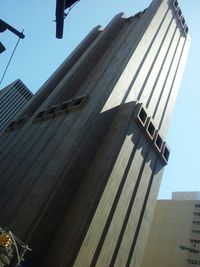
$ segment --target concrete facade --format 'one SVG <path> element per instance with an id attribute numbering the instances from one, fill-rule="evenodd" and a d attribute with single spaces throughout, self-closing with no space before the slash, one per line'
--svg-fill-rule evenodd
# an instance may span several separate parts
<path id="1" fill-rule="evenodd" d="M 187 27 L 177 15 L 177 10 L 172 1 L 162 0 L 154 0 L 148 9 L 127 19 L 122 13 L 115 16 L 105 29 L 98 27 L 94 28 L 82 42 L 42 87 L 16 119 L 13 128 L 3 134 L 0 141 L 1 154 L 0 207 L 1 226 L 10 228 L 16 235 L 33 249 L 26 261 L 29 266 L 67 267 L 118 266 L 140 266 L 146 240 L 156 201 L 162 174 L 169 157 L 169 149 L 165 141 L 167 130 L 181 79 L 190 43 Z M 19 124 L 19 118 L 29 118 Z"/>
<path id="2" fill-rule="evenodd" d="M 142 262 L 141 267 L 161 267 L 159 266 L 168 267 L 168 266 L 175 267 L 179 267 L 200 266 L 200 200 L 158 200 L 148 240 Z"/>

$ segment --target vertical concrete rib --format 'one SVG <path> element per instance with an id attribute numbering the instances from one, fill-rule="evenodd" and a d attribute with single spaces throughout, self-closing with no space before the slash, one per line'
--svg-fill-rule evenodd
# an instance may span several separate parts
<path id="1" fill-rule="evenodd" d="M 142 207 L 137 225 L 137 226 L 134 237 L 129 254 L 125 267 L 129 267 L 132 265 L 130 265 L 132 258 L 132 256 L 134 252 L 137 240 L 139 233 L 143 218 L 145 210 L 148 200 L 151 188 L 155 173 L 157 165 L 156 166 L 157 161 L 155 161 L 154 166 L 154 168 L 152 172 L 150 177 L 148 186 L 146 192 L 144 201 Z"/>
<path id="2" fill-rule="evenodd" d="M 123 196 L 127 196 L 128 187 L 131 187 L 133 191 L 133 197 L 135 197 L 138 188 L 138 184 L 141 177 L 141 173 L 143 170 L 142 166 L 139 166 L 142 168 L 138 168 L 136 174 L 136 180 L 132 182 L 132 177 L 130 174 L 132 169 L 136 167 L 131 165 L 136 156 L 138 157 L 137 162 L 140 162 L 141 155 L 138 153 L 136 154 L 139 144 L 141 143 L 140 136 L 138 136 L 134 146 L 133 150 L 128 161 L 118 189 L 116 194 L 110 211 L 99 241 L 91 263 L 89 267 L 100 266 L 105 260 L 108 266 L 111 259 L 112 249 L 114 249 L 115 243 L 116 242 L 113 237 L 117 238 L 118 232 L 120 229 L 123 222 L 126 210 L 127 203 L 123 203 L 129 201 L 128 197 L 123 200 Z M 121 217 L 118 213 L 120 209 L 122 212 Z M 109 244 L 113 244 L 113 247 L 111 249 Z M 113 228 L 116 231 L 113 234 Z M 138 177 L 137 175 L 138 171 Z"/>
<path id="3" fill-rule="evenodd" d="M 90 46 L 99 35 L 102 31 L 101 27 L 97 26 L 89 33 L 79 45 L 71 54 L 51 76 L 46 82 L 38 91 L 31 101 L 30 99 L 29 104 L 24 107 L 17 115 L 17 117 L 23 116 L 25 115 L 32 116 L 34 112 L 35 112 L 48 96 L 55 88 L 58 84 L 63 78 L 66 74 L 80 58 L 82 55 Z M 9 139 L 5 140 L 4 141 L 4 148 L 7 148 L 8 144 L 13 141 L 15 143 L 10 146 L 13 146 L 19 140 L 18 137 L 24 138 L 22 137 L 24 137 L 26 133 L 25 128 L 27 131 L 27 124 L 26 126 L 22 131 L 15 132 L 9 134 Z M 23 136 L 22 134 L 23 131 Z M 13 138 L 11 137 L 14 136 Z"/>
<path id="4" fill-rule="evenodd" d="M 120 233 L 113 255 L 112 261 L 110 266 L 125 266 L 128 256 L 129 251 L 132 243 L 131 236 L 133 237 L 135 234 L 137 223 L 138 217 L 142 209 L 142 205 L 144 200 L 146 189 L 148 185 L 148 180 L 147 176 L 151 176 L 153 169 L 152 171 L 152 166 L 154 163 L 156 156 L 152 150 L 151 152 L 151 148 L 149 148 L 144 151 L 143 168 L 141 168 L 140 175 L 137 186 L 137 191 L 131 197 L 123 224 Z"/>
<path id="5" fill-rule="evenodd" d="M 179 84 L 180 84 L 182 73 L 183 75 L 183 66 L 186 64 L 184 64 L 187 58 L 186 56 L 188 53 L 188 51 L 190 43 L 190 39 L 188 37 L 184 42 L 182 49 L 180 58 L 179 59 L 173 80 L 166 100 L 162 111 L 159 123 L 159 129 L 162 130 L 163 136 L 166 136 L 168 126 L 172 111 L 175 101 L 178 91 L 179 86 L 176 85 Z"/>
<path id="6" fill-rule="evenodd" d="M 42 168 L 44 169 L 46 165 L 44 161 L 41 161 L 43 153 L 45 153 L 48 146 L 52 147 L 51 145 L 51 141 L 59 127 L 61 121 L 57 121 L 57 123 L 54 123 L 55 128 L 47 126 L 43 129 L 43 133 L 41 128 L 40 129 L 41 131 L 36 133 L 34 136 L 35 140 L 28 140 L 28 143 L 30 143 L 29 150 L 23 151 L 22 150 L 23 154 L 22 158 L 16 157 L 15 161 L 12 167 L 7 169 L 9 170 L 5 174 L 6 179 L 3 186 L 1 181 L 1 187 L 6 188 L 10 187 L 10 194 L 7 196 L 2 195 L 0 198 L 4 198 L 0 202 L 0 209 L 2 214 L 4 214 L 4 210 L 3 207 L 7 207 L 10 203 L 8 202 L 12 199 L 12 214 L 14 211 L 14 207 L 20 207 L 22 204 L 25 197 L 22 197 L 24 195 L 23 192 L 26 191 L 26 196 L 30 189 L 30 186 L 33 186 L 33 182 L 37 182 L 37 175 L 39 174 L 39 170 Z M 21 196 L 22 199 L 21 201 L 15 202 L 13 195 L 17 196 Z M 28 156 L 30 152 L 32 154 L 31 159 Z M 15 176 L 15 180 L 12 179 L 13 176 Z M 37 142 L 37 147 L 34 146 Z M 25 145 L 28 147 L 28 144 Z M 23 161 L 23 165 L 21 165 Z M 13 204 L 14 200 L 15 204 Z M 32 175 L 29 174 L 32 173 Z"/>
<path id="7" fill-rule="evenodd" d="M 158 168 L 154 176 L 150 191 L 143 218 L 138 236 L 135 249 L 134 250 L 131 261 L 130 266 L 139 267 L 141 267 L 141 263 L 143 254 L 141 251 L 139 243 L 143 246 L 146 244 L 148 236 L 148 229 L 149 225 L 151 222 L 153 217 L 153 213 L 151 212 L 151 208 L 156 206 L 157 198 L 161 181 L 161 179 L 163 171 L 162 166 L 161 169 Z M 158 160 L 158 165 L 160 164 Z"/>
<path id="8" fill-rule="evenodd" d="M 106 236 L 107 229 L 109 228 L 111 220 L 117 205 L 119 199 L 118 198 L 120 195 L 124 185 L 128 172 L 122 179 L 124 172 L 124 167 L 119 169 L 118 164 L 123 165 L 125 161 L 129 170 L 130 166 L 130 161 L 128 165 L 129 157 L 133 158 L 134 154 L 133 149 L 134 145 L 133 145 L 131 140 L 131 136 L 125 138 L 125 140 L 118 157 L 113 168 L 110 178 L 107 182 L 106 187 L 101 198 L 90 226 L 76 261 L 73 266 L 81 266 L 81 261 L 79 261 L 79 258 L 82 258 L 82 252 L 87 260 L 88 266 L 93 266 L 92 260 L 95 261 L 94 257 L 97 257 L 94 255 L 96 249 L 99 250 L 101 249 L 101 243 L 103 243 Z M 96 221 L 102 222 L 98 226 L 99 229 L 97 229 Z M 126 157 L 123 156 L 125 149 L 126 151 Z M 129 124 L 131 126 L 131 119 Z M 96 253 L 99 254 L 98 250 Z M 103 231 L 105 233 L 102 235 Z M 102 211 L 104 214 L 103 216 Z"/>
<path id="9" fill-rule="evenodd" d="M 155 79 L 156 74 L 154 73 L 155 71 L 155 63 L 157 68 L 158 68 L 157 64 L 160 64 L 158 59 L 159 59 L 163 49 L 165 49 L 165 42 L 172 20 L 170 12 L 170 10 L 167 10 L 167 16 L 163 20 L 161 25 L 159 25 L 155 39 L 153 39 L 148 49 L 147 54 L 144 55 L 143 62 L 141 69 L 137 70 L 139 71 L 138 76 L 136 82 L 135 80 L 134 88 L 138 88 L 137 90 L 138 92 L 137 99 L 145 102 L 145 97 L 143 96 L 141 100 L 141 97 L 143 94 L 148 95 L 150 86 L 145 84 L 151 80 Z"/>
<path id="10" fill-rule="evenodd" d="M 157 11 L 159 15 L 154 17 L 148 26 L 150 29 L 151 27 L 151 32 L 147 30 L 148 31 L 145 31 L 140 41 L 139 46 L 136 46 L 134 52 L 132 49 L 132 57 L 130 57 L 128 64 L 127 64 L 122 76 L 118 82 L 118 83 L 114 92 L 110 97 L 115 98 L 115 95 L 119 95 L 118 90 L 121 91 L 121 87 L 123 86 L 123 80 L 126 79 L 128 87 L 128 90 L 126 85 L 125 89 L 123 98 L 121 99 L 121 103 L 123 103 L 131 101 L 135 99 L 137 95 L 137 92 L 139 92 L 139 89 L 135 84 L 136 81 L 139 81 L 138 76 L 139 75 L 142 67 L 144 71 L 148 72 L 148 71 L 147 67 L 145 70 L 144 65 L 146 60 L 149 60 L 148 56 L 151 49 L 154 44 L 154 39 L 155 41 L 159 31 L 163 24 L 167 16 L 169 10 L 163 5 L 161 3 L 160 9 Z M 138 25 L 138 29 L 142 29 L 140 27 L 143 22 L 142 18 L 140 22 Z M 133 32 L 135 37 L 136 35 L 135 31 Z M 130 37 L 135 38 L 131 36 L 130 36 Z M 153 26 L 156 25 L 155 27 Z M 142 49 L 142 54 L 141 52 Z"/>
<path id="11" fill-rule="evenodd" d="M 32 102 L 20 112 L 19 116 L 27 115 L 31 116 L 39 107 L 46 99 L 56 87 L 74 65 L 91 45 L 96 39 L 102 31 L 101 26 L 97 26 L 89 33 L 77 47 L 69 56 L 59 67 L 44 84 L 38 91 L 35 96 Z"/>
<path id="12" fill-rule="evenodd" d="M 178 48 L 180 39 L 180 35 L 178 31 L 175 31 L 175 34 L 168 50 L 165 57 L 163 61 L 163 64 L 161 70 L 159 74 L 156 78 L 154 85 L 153 83 L 152 91 L 148 97 L 147 106 L 150 113 L 153 118 L 155 117 L 155 112 L 154 114 L 155 108 L 155 104 L 156 106 L 158 102 L 159 104 L 159 99 L 162 95 L 163 89 L 165 86 L 166 81 L 167 83 L 167 76 L 168 76 L 170 72 L 170 68 L 173 63 L 174 57 Z"/>
<path id="13" fill-rule="evenodd" d="M 156 174 L 160 172 L 161 166 L 159 163 L 159 159 L 156 159 L 154 162 L 152 172 L 149 178 L 148 185 L 146 189 L 145 197 L 143 202 L 142 207 L 139 218 L 137 223 L 137 227 L 135 232 L 135 236 L 134 236 L 129 254 L 125 267 L 133 266 L 138 267 L 140 266 L 139 262 L 137 262 L 137 256 L 136 254 L 134 258 L 134 255 L 137 243 L 139 240 L 138 238 L 141 233 L 141 229 L 145 212 L 146 208 L 148 204 L 149 199 L 152 188 L 152 184 L 154 183 L 154 179 L 157 178 L 156 175 Z M 146 233 L 147 235 L 149 234 L 147 233 Z M 140 244 L 143 245 L 145 244 Z M 140 260 L 141 262 L 141 257 Z"/>
<path id="14" fill-rule="evenodd" d="M 120 13 L 120 14 L 116 16 L 107 28 L 102 34 L 101 38 L 97 40 L 97 45 L 101 47 L 102 46 L 108 45 L 108 37 L 109 35 L 110 42 L 114 40 L 112 39 L 118 32 L 119 34 L 119 28 L 123 26 L 125 21 L 124 20 L 122 16 L 122 13 Z M 5 155 L 9 154 L 7 153 L 12 153 L 14 159 L 15 155 L 12 152 L 12 149 L 19 152 L 19 151 L 20 150 L 16 149 L 15 144 L 17 145 L 16 134 L 15 135 L 14 145 L 13 143 L 10 144 L 11 150 L 7 145 L 5 154 L 4 157 L 5 160 Z M 94 50 L 98 49 L 97 48 L 96 45 L 93 50 L 89 53 L 90 56 L 87 55 L 86 59 L 92 60 L 91 59 L 91 54 L 93 54 L 93 58 L 96 59 L 97 55 L 95 56 Z M 84 64 L 83 68 L 87 73 L 88 75 L 89 71 Z M 19 137 L 23 138 L 25 134 L 25 132 L 21 137 L 21 133 L 19 131 Z M 99 53 L 99 57 L 102 52 L 100 49 Z M 93 60 L 93 64 L 96 64 L 96 62 L 97 61 Z M 64 65 L 64 71 L 66 71 L 66 69 L 65 64 Z M 66 88 L 64 87 L 61 89 L 66 91 Z M 110 33 L 113 32 L 112 36 L 111 37 Z M 74 73 L 76 77 L 77 74 L 78 73 Z M 27 133 L 25 138 L 26 140 L 27 138 Z M 78 64 L 81 66 L 82 68 L 82 64 Z M 50 83 L 51 81 L 53 79 L 50 79 Z M 79 48 L 82 49 L 82 46 Z M 85 41 L 83 44 L 85 45 Z M 39 129 L 36 131 L 40 131 Z M 115 29 L 115 31 L 112 30 Z M 86 41 L 88 41 L 87 38 Z M 72 59 L 74 59 L 73 56 Z M 23 148 L 23 146 L 20 147 Z M 9 170 L 10 172 L 12 171 L 10 170 Z M 74 89 L 73 92 L 74 94 Z"/>
<path id="15" fill-rule="evenodd" d="M 172 20 L 168 26 L 167 30 L 163 39 L 161 43 L 161 45 L 151 66 L 150 65 L 150 70 L 144 81 L 144 82 L 141 88 L 141 92 L 138 94 L 138 98 L 141 102 L 146 103 L 146 107 L 148 108 L 150 100 L 152 96 L 156 86 L 158 80 L 164 66 L 164 63 L 171 47 L 172 42 L 173 42 L 176 31 L 176 26 Z M 151 110 L 150 113 L 151 115 Z"/>
<path id="16" fill-rule="evenodd" d="M 179 38 L 173 55 L 170 63 L 166 77 L 164 81 L 164 83 L 159 93 L 159 97 L 158 97 L 157 101 L 153 100 L 156 102 L 156 105 L 154 109 L 153 116 L 151 117 L 153 117 L 155 121 L 159 121 L 159 119 L 157 119 L 159 115 L 158 115 L 157 111 L 162 103 L 165 103 L 162 101 L 166 100 L 166 93 L 168 92 L 171 82 L 172 78 L 170 78 L 174 75 L 174 71 L 176 68 L 177 64 L 177 60 L 179 59 L 181 51 L 180 51 L 182 48 L 182 44 L 180 35 L 179 34 Z M 159 109 L 158 113 L 160 111 Z"/>
<path id="17" fill-rule="evenodd" d="M 59 159 L 60 150 L 62 150 L 62 144 L 63 140 L 67 135 L 71 128 L 71 124 L 75 124 L 75 120 L 78 119 L 77 114 L 73 113 L 70 117 L 68 116 L 60 116 L 53 120 L 47 120 L 42 122 L 30 142 L 26 144 L 25 149 L 21 146 L 21 157 L 16 157 L 14 166 L 8 170 L 8 174 L 6 176 L 6 184 L 8 183 L 11 188 L 13 189 L 7 198 L 4 197 L 7 203 L 6 208 L 2 210 L 2 214 L 6 213 L 6 209 L 10 206 L 10 213 L 15 215 L 14 210 L 17 212 L 19 208 L 23 209 L 23 203 L 26 198 L 30 195 L 31 197 L 31 191 L 35 187 L 39 187 L 38 183 L 43 183 L 43 178 L 38 181 L 37 177 L 44 177 L 44 180 L 50 173 L 53 179 L 54 177 L 51 167 L 55 165 L 55 160 L 51 158 L 50 162 L 49 157 L 50 153 L 58 155 Z M 15 198 L 12 197 L 12 191 L 15 190 L 15 196 L 18 197 L 18 201 L 15 201 Z M 12 181 L 12 175 L 16 173 L 15 181 Z M 49 176 L 48 187 L 51 183 L 50 182 L 51 180 Z M 31 158 L 26 156 L 31 152 Z M 23 166 L 21 166 L 21 161 L 25 162 Z M 58 173 L 55 173 L 55 176 L 59 177 Z M 45 194 L 43 194 L 43 198 L 45 198 Z M 37 198 L 41 203 L 41 199 Z M 34 211 L 30 217 L 34 215 Z M 23 194 L 24 191 L 27 194 Z M 46 185 L 46 190 L 48 188 Z M 10 202 L 8 201 L 10 197 Z"/>
<path id="18" fill-rule="evenodd" d="M 61 82 L 58 85 L 55 90 L 54 90 L 46 101 L 43 107 L 50 105 L 48 104 L 53 104 L 58 103 L 62 100 L 68 98 L 72 98 L 88 76 L 89 76 L 94 67 L 101 58 L 102 54 L 108 49 L 109 45 L 111 45 L 114 38 L 118 35 L 120 28 L 123 27 L 126 20 L 123 13 L 119 13 L 121 14 L 116 15 L 113 19 L 108 25 L 102 32 L 100 36 L 94 41 L 90 47 L 73 67 L 65 76 Z M 77 80 L 77 73 L 79 78 Z"/>

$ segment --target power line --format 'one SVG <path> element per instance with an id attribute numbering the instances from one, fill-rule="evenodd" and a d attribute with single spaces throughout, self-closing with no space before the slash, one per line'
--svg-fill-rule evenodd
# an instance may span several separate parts
<path id="1" fill-rule="evenodd" d="M 1 79 L 0 84 L 1 84 L 4 78 L 10 64 L 15 52 L 20 41 L 21 37 L 19 37 L 17 42 L 11 55 L 7 65 Z M 23 31 L 22 32 L 23 34 Z"/>

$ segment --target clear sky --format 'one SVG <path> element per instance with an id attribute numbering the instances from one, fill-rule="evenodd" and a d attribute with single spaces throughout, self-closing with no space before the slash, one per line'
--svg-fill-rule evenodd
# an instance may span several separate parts
<path id="1" fill-rule="evenodd" d="M 120 12 L 124 12 L 128 17 L 150 5 L 151 0 L 82 0 L 78 3 L 67 17 L 65 21 L 64 38 L 60 40 L 55 38 L 55 24 L 53 21 L 55 18 L 55 4 L 56 0 L 20 0 L 16 1 L 10 0 L 1 0 L 0 9 L 0 18 L 12 25 L 20 31 L 24 28 L 25 39 L 21 40 L 0 89 L 19 78 L 35 93 L 51 74 L 79 43 L 93 27 L 100 24 L 106 26 L 113 16 Z M 191 49 L 173 116 L 170 126 L 167 141 L 171 148 L 171 153 L 169 163 L 165 170 L 159 196 L 159 198 L 171 198 L 171 191 L 200 191 L 200 164 L 199 160 L 200 144 L 199 138 L 200 126 L 200 107 L 199 103 L 200 97 L 200 73 L 199 69 L 200 55 L 200 37 L 199 33 L 200 15 L 200 0 L 178 0 L 187 23 L 192 40 Z M 0 40 L 6 48 L 6 51 L 0 55 L 0 79 L 2 75 L 13 49 L 17 41 L 17 36 L 7 31 L 0 34 Z"/>

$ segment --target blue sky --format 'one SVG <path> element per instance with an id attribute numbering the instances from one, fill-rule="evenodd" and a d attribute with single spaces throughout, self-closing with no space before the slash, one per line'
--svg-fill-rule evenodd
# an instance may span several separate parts
<path id="1" fill-rule="evenodd" d="M 29 87 L 32 92 L 36 92 L 45 81 L 60 64 L 79 43 L 92 28 L 99 24 L 106 26 L 113 16 L 120 12 L 124 12 L 128 17 L 137 12 L 144 9 L 150 4 L 151 0 L 142 0 L 138 1 L 134 0 L 82 0 L 78 3 L 67 17 L 65 21 L 64 37 L 61 41 L 55 38 L 55 24 L 53 21 L 55 17 L 55 0 L 20 0 L 16 1 L 10 0 L 1 0 L 0 18 L 20 30 L 24 29 L 25 39 L 21 40 L 0 89 L 18 78 L 19 78 Z M 200 0 L 178 0 L 189 28 L 189 31 L 192 38 L 192 42 L 187 64 L 173 116 L 170 126 L 167 141 L 171 148 L 171 154 L 168 166 L 166 167 L 159 195 L 159 198 L 171 198 L 171 191 L 200 191 L 199 184 L 200 176 L 199 165 L 200 140 L 199 142 L 200 122 L 199 116 L 200 112 L 200 90 L 199 81 L 200 73 L 199 69 L 200 56 L 199 18 L 200 4 Z M 6 48 L 6 51 L 0 55 L 0 79 L 2 75 L 13 49 L 17 41 L 17 36 L 7 31 L 0 34 L 0 40 Z"/>

